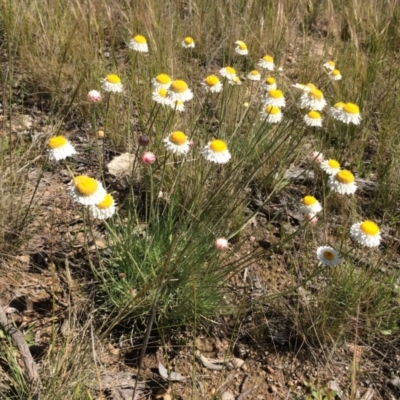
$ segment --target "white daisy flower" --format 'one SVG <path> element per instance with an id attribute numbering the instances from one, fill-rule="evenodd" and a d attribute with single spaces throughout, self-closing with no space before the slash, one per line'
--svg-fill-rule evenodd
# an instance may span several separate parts
<path id="1" fill-rule="evenodd" d="M 187 48 L 194 48 L 195 46 L 195 45 L 194 41 L 192 37 L 186 37 L 182 42 L 182 47 Z"/>
<path id="2" fill-rule="evenodd" d="M 311 111 L 305 115 L 303 119 L 307 126 L 316 127 L 322 127 L 322 119 L 320 113 L 317 111 Z"/>
<path id="3" fill-rule="evenodd" d="M 335 70 L 332 70 L 329 74 L 330 79 L 334 81 L 337 81 L 342 79 L 342 76 L 339 70 L 337 69 L 333 69 Z"/>
<path id="4" fill-rule="evenodd" d="M 95 218 L 102 220 L 112 217 L 115 213 L 116 209 L 115 204 L 115 202 L 113 198 L 110 194 L 106 193 L 101 202 L 100 202 L 95 205 L 91 205 L 89 208 L 91 215 Z"/>
<path id="5" fill-rule="evenodd" d="M 360 124 L 361 119 L 360 112 L 358 105 L 357 105 L 353 103 L 346 103 L 343 107 L 340 115 L 338 115 L 338 119 L 343 122 L 347 124 L 348 124 L 352 123 L 356 125 Z"/>
<path id="6" fill-rule="evenodd" d="M 319 246 L 317 250 L 317 256 L 320 262 L 320 264 L 328 266 L 335 266 L 341 263 L 341 258 L 339 254 L 336 250 L 329 246 Z"/>
<path id="7" fill-rule="evenodd" d="M 252 81 L 260 81 L 261 77 L 261 76 L 258 70 L 253 70 L 247 75 L 247 79 L 251 80 Z"/>
<path id="8" fill-rule="evenodd" d="M 102 79 L 102 89 L 108 92 L 118 93 L 122 92 L 123 88 L 123 86 L 120 79 L 118 75 L 114 74 L 110 74 L 104 79 Z"/>
<path id="9" fill-rule="evenodd" d="M 215 139 L 207 144 L 202 150 L 202 154 L 208 161 L 219 164 L 223 164 L 228 162 L 231 158 L 231 155 L 229 151 L 225 142 L 221 140 Z"/>
<path id="10" fill-rule="evenodd" d="M 73 200 L 83 205 L 87 206 L 94 205 L 99 203 L 105 198 L 106 192 L 101 182 L 93 178 L 86 176 L 82 175 L 74 178 L 69 185 L 68 190 L 69 194 Z"/>
<path id="11" fill-rule="evenodd" d="M 338 120 L 341 120 L 343 111 L 343 106 L 344 108 L 345 103 L 341 102 L 336 102 L 333 107 L 330 108 L 329 112 L 331 116 Z"/>
<path id="12" fill-rule="evenodd" d="M 170 104 L 169 104 L 172 109 L 179 112 L 184 112 L 185 110 L 184 102 L 181 100 L 177 100 L 173 102 L 171 100 Z"/>
<path id="13" fill-rule="evenodd" d="M 179 100 L 183 102 L 189 101 L 193 98 L 193 94 L 186 83 L 182 80 L 176 80 L 172 82 L 167 96 L 173 102 Z"/>
<path id="14" fill-rule="evenodd" d="M 129 46 L 129 48 L 135 51 L 144 53 L 148 53 L 148 46 L 147 41 L 145 37 L 141 35 L 137 35 L 130 41 Z"/>
<path id="15" fill-rule="evenodd" d="M 261 59 L 259 60 L 258 65 L 263 68 L 268 70 L 272 71 L 275 69 L 274 60 L 272 56 L 266 55 Z"/>
<path id="16" fill-rule="evenodd" d="M 333 159 L 329 159 L 321 162 L 321 169 L 327 173 L 329 175 L 335 175 L 339 172 L 341 168 L 340 164 L 337 160 Z"/>
<path id="17" fill-rule="evenodd" d="M 329 70 L 333 71 L 335 68 L 335 62 L 333 61 L 329 61 L 323 64 L 323 66 Z"/>
<path id="18" fill-rule="evenodd" d="M 353 194 L 356 192 L 357 188 L 355 181 L 354 175 L 350 171 L 346 170 L 340 170 L 337 174 L 330 177 L 328 181 L 328 186 L 335 192 L 342 194 Z"/>
<path id="19" fill-rule="evenodd" d="M 326 101 L 324 98 L 322 91 L 321 91 L 317 89 L 312 89 L 309 91 L 304 91 L 300 98 L 300 108 L 305 109 L 320 111 L 327 105 Z"/>
<path id="20" fill-rule="evenodd" d="M 210 75 L 205 78 L 203 83 L 202 84 L 205 88 L 207 92 L 216 93 L 222 92 L 223 86 L 219 79 L 216 75 Z"/>
<path id="21" fill-rule="evenodd" d="M 171 87 L 172 80 L 169 75 L 165 74 L 166 73 L 162 73 L 158 75 L 157 76 L 157 77 L 152 79 L 152 81 L 153 89 L 156 90 L 163 88 L 164 89 L 169 89 L 170 85 Z"/>
<path id="22" fill-rule="evenodd" d="M 161 88 L 154 90 L 152 93 L 152 99 L 159 104 L 164 105 L 171 105 L 171 100 L 167 97 L 168 93 L 167 89 L 163 88 Z"/>
<path id="23" fill-rule="evenodd" d="M 310 92 L 312 90 L 317 89 L 317 88 L 314 84 L 310 83 L 305 84 L 295 83 L 295 84 L 291 86 L 297 89 L 303 90 L 305 92 Z"/>
<path id="24" fill-rule="evenodd" d="M 374 222 L 369 220 L 365 220 L 365 221 L 353 224 L 350 229 L 350 234 L 353 239 L 362 245 L 368 247 L 375 247 L 379 246 L 381 239 L 380 230 L 378 225 Z"/>
<path id="25" fill-rule="evenodd" d="M 274 89 L 276 90 L 270 90 L 264 98 L 264 104 L 279 107 L 284 107 L 286 104 L 284 96 L 282 91 L 280 90 Z"/>
<path id="26" fill-rule="evenodd" d="M 237 76 L 232 79 L 233 80 L 228 80 L 228 83 L 233 86 L 237 85 L 241 85 L 242 83 L 240 78 L 238 77 L 240 76 Z"/>
<path id="27" fill-rule="evenodd" d="M 235 51 L 237 54 L 244 55 L 248 55 L 248 51 L 247 46 L 243 41 L 239 40 L 234 43 L 238 46 L 236 46 Z"/>
<path id="28" fill-rule="evenodd" d="M 223 68 L 219 71 L 221 75 L 221 76 L 225 77 L 228 81 L 234 80 L 237 76 L 236 71 L 235 69 L 229 66 Z"/>
<path id="29" fill-rule="evenodd" d="M 276 79 L 270 76 L 266 78 L 262 85 L 262 88 L 269 92 L 269 91 L 278 89 L 277 88 Z"/>
<path id="30" fill-rule="evenodd" d="M 307 195 L 302 200 L 302 202 L 299 209 L 300 213 L 307 215 L 308 214 L 316 214 L 322 211 L 322 207 L 319 201 L 313 196 Z"/>
<path id="31" fill-rule="evenodd" d="M 190 148 L 191 148 L 188 140 L 186 135 L 183 132 L 179 131 L 173 131 L 167 138 L 163 139 L 163 142 L 165 147 L 167 151 L 173 154 L 183 155 L 189 152 Z"/>
<path id="32" fill-rule="evenodd" d="M 73 145 L 63 136 L 55 136 L 49 139 L 48 144 L 49 149 L 48 151 L 50 160 L 59 161 L 76 154 L 76 151 Z"/>
<path id="33" fill-rule="evenodd" d="M 283 115 L 279 107 L 268 105 L 261 111 L 261 120 L 274 124 L 274 123 L 278 123 L 282 120 L 283 116 Z"/>

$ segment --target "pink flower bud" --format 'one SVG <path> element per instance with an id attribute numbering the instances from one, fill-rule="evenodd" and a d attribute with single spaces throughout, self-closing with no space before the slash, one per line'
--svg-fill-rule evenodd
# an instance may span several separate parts
<path id="1" fill-rule="evenodd" d="M 323 154 L 317 151 L 313 151 L 310 155 L 310 160 L 313 161 L 320 163 L 325 160 Z"/>
<path id="2" fill-rule="evenodd" d="M 227 239 L 223 238 L 217 238 L 214 243 L 216 248 L 219 250 L 224 250 L 229 249 L 229 243 Z"/>
<path id="3" fill-rule="evenodd" d="M 316 224 L 318 221 L 318 216 L 317 218 L 316 214 L 311 213 L 304 216 L 305 220 L 306 220 L 311 224 Z"/>
<path id="4" fill-rule="evenodd" d="M 91 90 L 87 95 L 87 99 L 92 102 L 100 102 L 102 100 L 102 96 L 100 92 L 96 90 Z"/>
<path id="5" fill-rule="evenodd" d="M 144 164 L 148 164 L 149 165 L 153 164 L 156 160 L 156 156 L 151 152 L 146 152 L 142 154 L 141 159 Z"/>
<path id="6" fill-rule="evenodd" d="M 145 135 L 140 135 L 138 141 L 139 145 L 144 147 L 149 145 L 150 139 L 149 137 Z"/>

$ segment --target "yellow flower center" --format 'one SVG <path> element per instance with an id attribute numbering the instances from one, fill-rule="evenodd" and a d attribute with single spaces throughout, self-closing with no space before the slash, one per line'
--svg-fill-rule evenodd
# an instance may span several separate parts
<path id="1" fill-rule="evenodd" d="M 275 99 L 278 99 L 283 98 L 283 92 L 280 90 L 270 90 L 268 93 L 269 97 L 271 97 Z"/>
<path id="2" fill-rule="evenodd" d="M 265 55 L 263 58 L 264 61 L 271 63 L 273 63 L 274 60 L 273 57 L 269 56 L 270 55 Z"/>
<path id="3" fill-rule="evenodd" d="M 109 194 L 107 193 L 104 198 L 100 203 L 96 204 L 96 207 L 100 209 L 106 209 L 112 206 L 113 204 L 113 197 Z"/>
<path id="4" fill-rule="evenodd" d="M 215 139 L 217 140 L 213 140 L 210 145 L 210 149 L 214 151 L 215 152 L 222 152 L 227 150 L 227 146 L 225 142 L 221 140 Z"/>
<path id="5" fill-rule="evenodd" d="M 346 170 L 341 170 L 335 176 L 338 181 L 345 184 L 350 184 L 354 182 L 355 180 L 354 176 L 350 171 Z"/>
<path id="6" fill-rule="evenodd" d="M 96 180 L 87 176 L 79 176 L 75 177 L 73 181 L 76 189 L 79 193 L 80 195 L 85 196 L 90 196 L 94 194 L 98 189 L 98 184 Z"/>
<path id="7" fill-rule="evenodd" d="M 332 252 L 328 250 L 326 250 L 323 252 L 323 256 L 326 260 L 331 261 L 335 258 L 335 254 Z"/>
<path id="8" fill-rule="evenodd" d="M 368 220 L 365 220 L 360 226 L 360 228 L 364 234 L 371 236 L 375 236 L 378 235 L 380 231 L 378 225 L 372 221 Z"/>
<path id="9" fill-rule="evenodd" d="M 327 64 L 331 66 L 331 67 L 335 67 L 335 62 L 333 61 L 329 61 Z"/>
<path id="10" fill-rule="evenodd" d="M 315 120 L 321 119 L 321 116 L 319 112 L 315 111 L 311 111 L 308 113 L 308 117 Z"/>
<path id="11" fill-rule="evenodd" d="M 359 109 L 358 105 L 352 103 L 348 103 L 343 106 L 343 110 L 347 113 L 352 114 L 359 114 Z"/>
<path id="12" fill-rule="evenodd" d="M 184 42 L 188 45 L 194 44 L 193 43 L 193 38 L 191 37 L 186 37 L 184 40 Z"/>
<path id="13" fill-rule="evenodd" d="M 276 80 L 272 77 L 268 77 L 265 79 L 265 83 L 269 85 L 271 85 L 275 84 Z"/>
<path id="14" fill-rule="evenodd" d="M 233 79 L 233 82 L 237 84 L 239 84 L 241 82 L 239 77 L 237 76 L 236 75 Z"/>
<path id="15" fill-rule="evenodd" d="M 280 113 L 280 108 L 276 106 L 269 105 L 265 107 L 265 111 L 268 115 L 269 114 L 275 115 Z"/>
<path id="16" fill-rule="evenodd" d="M 159 74 L 156 78 L 156 81 L 161 84 L 169 84 L 171 82 L 171 78 L 166 74 L 162 73 L 163 74 Z"/>
<path id="17" fill-rule="evenodd" d="M 235 75 L 236 74 L 236 70 L 233 68 L 228 66 L 228 67 L 225 68 L 226 72 L 231 75 Z"/>
<path id="18" fill-rule="evenodd" d="M 183 93 L 187 91 L 188 89 L 188 85 L 182 80 L 176 80 L 172 82 L 170 89 L 176 93 Z"/>
<path id="19" fill-rule="evenodd" d="M 144 36 L 140 35 L 137 35 L 132 39 L 136 42 L 140 44 L 144 44 L 147 43 L 146 38 Z"/>
<path id="20" fill-rule="evenodd" d="M 118 84 L 122 82 L 121 81 L 118 75 L 114 74 L 111 74 L 106 77 L 107 82 L 114 84 Z"/>
<path id="21" fill-rule="evenodd" d="M 167 96 L 167 89 L 163 88 L 160 88 L 158 92 L 158 93 L 161 97 L 166 98 Z"/>
<path id="22" fill-rule="evenodd" d="M 328 166 L 335 169 L 339 169 L 340 168 L 340 164 L 337 160 L 333 159 L 329 159 L 327 165 L 328 163 Z"/>
<path id="23" fill-rule="evenodd" d="M 318 203 L 317 199 L 313 196 L 308 195 L 303 198 L 303 204 L 307 206 L 309 206 L 314 205 Z"/>
<path id="24" fill-rule="evenodd" d="M 340 75 L 340 71 L 338 69 L 334 69 L 331 73 L 332 75 L 336 76 Z"/>
<path id="25" fill-rule="evenodd" d="M 254 76 L 256 76 L 260 75 L 259 71 L 257 70 L 252 70 L 250 74 Z"/>
<path id="26" fill-rule="evenodd" d="M 342 109 L 345 105 L 346 104 L 342 102 L 339 102 L 335 103 L 333 107 L 337 109 Z"/>
<path id="27" fill-rule="evenodd" d="M 213 86 L 217 85 L 220 81 L 218 77 L 214 75 L 210 75 L 206 77 L 205 82 L 208 86 Z"/>
<path id="28" fill-rule="evenodd" d="M 238 45 L 241 50 L 245 50 L 247 49 L 247 45 L 242 41 L 237 41 L 236 44 L 238 44 Z"/>
<path id="29" fill-rule="evenodd" d="M 305 87 L 311 90 L 316 89 L 317 89 L 315 85 L 311 83 L 308 83 L 304 86 L 307 86 Z"/>
<path id="30" fill-rule="evenodd" d="M 323 98 L 323 94 L 322 91 L 321 91 L 317 89 L 312 89 L 309 93 L 311 97 L 312 97 L 316 100 L 320 100 Z"/>
<path id="31" fill-rule="evenodd" d="M 62 136 L 55 136 L 51 138 L 50 138 L 48 142 L 50 149 L 55 149 L 60 148 L 67 144 L 67 142 L 68 142 L 66 138 Z"/>
<path id="32" fill-rule="evenodd" d="M 169 137 L 169 140 L 176 145 L 180 146 L 185 144 L 187 141 L 187 137 L 183 132 L 179 131 L 175 131 L 171 133 Z"/>

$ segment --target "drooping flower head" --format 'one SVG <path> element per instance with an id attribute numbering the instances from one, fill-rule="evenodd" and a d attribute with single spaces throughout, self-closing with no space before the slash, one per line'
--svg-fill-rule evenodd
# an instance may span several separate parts
<path id="1" fill-rule="evenodd" d="M 273 57 L 269 55 L 265 55 L 262 59 L 259 60 L 258 65 L 263 68 L 268 70 L 273 71 L 275 68 L 274 61 Z"/>
<path id="2" fill-rule="evenodd" d="M 179 100 L 183 102 L 189 101 L 193 98 L 193 94 L 191 90 L 189 88 L 186 82 L 182 80 L 174 80 L 171 84 L 170 89 L 169 87 L 168 97 L 171 101 L 175 102 L 175 101 Z"/>
<path id="3" fill-rule="evenodd" d="M 343 106 L 344 108 L 345 103 L 341 102 L 337 102 L 330 108 L 329 112 L 331 116 L 338 120 L 341 120 L 343 111 Z"/>
<path id="4" fill-rule="evenodd" d="M 108 92 L 118 93 L 122 92 L 123 88 L 123 86 L 121 82 L 121 80 L 118 75 L 114 74 L 110 74 L 105 77 L 107 78 L 102 79 L 102 89 Z"/>
<path id="5" fill-rule="evenodd" d="M 321 111 L 326 105 L 327 104 L 325 99 L 324 98 L 322 91 L 321 91 L 317 89 L 312 89 L 308 91 L 304 91 L 300 99 L 300 108 L 318 111 Z"/>
<path id="6" fill-rule="evenodd" d="M 73 200 L 83 205 L 88 206 L 97 204 L 101 202 L 105 196 L 106 192 L 101 182 L 93 178 L 83 175 L 74 178 L 71 182 L 69 186 L 68 191 Z"/>
<path id="7" fill-rule="evenodd" d="M 299 208 L 299 211 L 303 214 L 307 215 L 308 214 L 315 214 L 319 213 L 322 209 L 322 207 L 320 203 L 314 196 L 308 195 L 303 198 Z"/>
<path id="8" fill-rule="evenodd" d="M 163 105 L 171 105 L 171 101 L 168 97 L 168 90 L 164 88 L 160 88 L 155 90 L 154 90 L 152 94 L 152 99 L 157 103 Z"/>
<path id="9" fill-rule="evenodd" d="M 304 121 L 307 126 L 316 127 L 322 127 L 322 118 L 319 112 L 313 110 L 309 112 L 303 117 Z"/>
<path id="10" fill-rule="evenodd" d="M 328 266 L 335 266 L 341 263 L 341 259 L 339 254 L 336 250 L 329 246 L 319 246 L 317 250 L 317 256 L 320 262 L 320 264 Z"/>
<path id="11" fill-rule="evenodd" d="M 129 46 L 129 48 L 135 51 L 143 53 L 148 53 L 148 46 L 147 41 L 145 37 L 141 35 L 137 35 L 130 41 Z"/>
<path id="12" fill-rule="evenodd" d="M 329 61 L 323 64 L 323 66 L 329 70 L 333 71 L 335 68 L 335 62 L 333 61 Z"/>
<path id="13" fill-rule="evenodd" d="M 205 78 L 203 83 L 202 84 L 205 88 L 207 92 L 216 93 L 222 92 L 223 86 L 219 79 L 216 75 L 210 75 Z"/>
<path id="14" fill-rule="evenodd" d="M 243 41 L 239 40 L 234 43 L 238 46 L 236 46 L 235 51 L 237 54 L 244 55 L 248 55 L 248 51 L 247 46 Z"/>
<path id="15" fill-rule="evenodd" d="M 169 104 L 172 109 L 179 112 L 184 112 L 185 110 L 184 102 L 181 100 L 174 100 L 176 101 L 171 101 L 170 104 Z"/>
<path id="16" fill-rule="evenodd" d="M 333 69 L 335 70 L 332 70 L 329 74 L 330 79 L 334 81 L 337 81 L 342 79 L 342 76 L 339 70 L 337 69 Z"/>
<path id="17" fill-rule="evenodd" d="M 302 90 L 305 92 L 309 92 L 314 89 L 318 89 L 317 88 L 314 84 L 310 83 L 304 84 L 297 83 L 291 86 L 295 87 L 294 88 Z"/>
<path id="18" fill-rule="evenodd" d="M 363 246 L 370 247 L 375 247 L 379 246 L 381 240 L 381 236 L 379 226 L 374 222 L 369 220 L 365 220 L 365 221 L 353 224 L 350 230 L 350 234 L 352 238 Z"/>
<path id="19" fill-rule="evenodd" d="M 270 76 L 266 78 L 262 85 L 262 88 L 269 92 L 269 91 L 278 89 L 277 88 L 276 79 Z"/>
<path id="20" fill-rule="evenodd" d="M 193 48 L 195 47 L 195 43 L 193 39 L 193 38 L 188 36 L 188 37 L 185 38 L 182 42 L 182 47 L 185 48 Z"/>
<path id="21" fill-rule="evenodd" d="M 358 105 L 357 105 L 353 103 L 347 103 L 343 106 L 341 114 L 338 114 L 338 119 L 343 122 L 347 124 L 351 123 L 356 125 L 360 124 L 361 118 L 360 111 Z"/>
<path id="22" fill-rule="evenodd" d="M 354 175 L 348 170 L 340 170 L 337 174 L 330 177 L 328 181 L 328 186 L 335 192 L 342 194 L 353 194 L 356 192 L 357 188 Z"/>
<path id="23" fill-rule="evenodd" d="M 261 77 L 261 76 L 258 70 L 253 70 L 247 75 L 247 79 L 251 80 L 252 81 L 260 81 Z"/>
<path id="24" fill-rule="evenodd" d="M 90 209 L 91 215 L 95 218 L 102 220 L 109 218 L 113 216 L 116 210 L 115 206 L 115 202 L 113 198 L 110 194 L 106 193 L 103 199 L 98 203 L 94 205 L 91 205 L 89 209 Z"/>
<path id="25" fill-rule="evenodd" d="M 61 136 L 55 136 L 49 139 L 48 144 L 48 151 L 50 160 L 59 161 L 76 154 L 76 151 L 74 147 L 65 137 L 60 135 Z"/>
<path id="26" fill-rule="evenodd" d="M 221 164 L 227 163 L 231 159 L 231 155 L 229 151 L 225 142 L 219 139 L 215 139 L 207 144 L 202 151 L 202 155 L 209 161 L 214 163 Z"/>
<path id="27" fill-rule="evenodd" d="M 264 104 L 279 107 L 284 107 L 286 104 L 284 96 L 282 91 L 277 89 L 273 90 L 270 90 L 267 94 L 264 99 Z"/>
<path id="28" fill-rule="evenodd" d="M 283 115 L 279 107 L 268 105 L 269 106 L 265 106 L 261 112 L 261 120 L 274 124 L 274 123 L 278 123 L 282 120 L 283 116 Z"/>
<path id="29" fill-rule="evenodd" d="M 172 80 L 169 75 L 165 74 L 166 73 L 162 73 L 158 75 L 157 74 L 156 78 L 153 78 L 152 81 L 153 88 L 156 90 L 163 88 L 164 89 L 169 89 L 170 86 L 172 82 Z"/>
<path id="30" fill-rule="evenodd" d="M 341 168 L 340 164 L 337 160 L 333 159 L 329 159 L 322 162 L 321 163 L 321 167 L 323 171 L 324 171 L 329 175 L 333 175 L 337 174 L 340 170 Z"/>
<path id="31" fill-rule="evenodd" d="M 191 148 L 188 140 L 186 135 L 183 132 L 179 131 L 173 131 L 167 138 L 163 139 L 163 142 L 165 147 L 167 151 L 174 154 L 183 155 L 187 153 L 190 149 Z"/>
<path id="32" fill-rule="evenodd" d="M 225 77 L 228 81 L 232 81 L 233 80 L 237 77 L 236 70 L 233 68 L 229 66 L 223 68 L 219 71 L 221 75 L 221 76 Z"/>

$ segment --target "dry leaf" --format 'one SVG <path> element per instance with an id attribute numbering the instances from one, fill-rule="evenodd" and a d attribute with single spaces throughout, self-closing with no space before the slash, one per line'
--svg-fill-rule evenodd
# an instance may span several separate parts
<path id="1" fill-rule="evenodd" d="M 160 374 L 163 379 L 171 381 L 175 381 L 184 382 L 187 378 L 182 375 L 178 372 L 171 372 L 173 371 L 168 372 L 168 371 L 163 365 L 160 361 L 159 363 L 158 368 Z"/>

